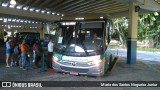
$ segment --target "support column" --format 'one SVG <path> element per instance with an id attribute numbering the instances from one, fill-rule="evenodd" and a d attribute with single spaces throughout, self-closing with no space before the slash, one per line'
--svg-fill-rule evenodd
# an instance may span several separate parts
<path id="1" fill-rule="evenodd" d="M 42 23 L 42 27 L 39 33 L 40 33 L 40 39 L 44 39 L 44 37 L 45 31 L 44 33 L 45 29 L 44 31 L 44 25 Z"/>
<path id="2" fill-rule="evenodd" d="M 4 29 L 0 28 L 0 39 L 1 43 L 4 42 Z"/>
<path id="3" fill-rule="evenodd" d="M 137 33 L 138 19 L 138 12 L 135 12 L 135 3 L 131 2 L 133 3 L 130 3 L 129 8 L 129 26 L 128 35 L 127 50 L 127 64 L 135 64 L 136 63 L 137 51 Z"/>
<path id="4" fill-rule="evenodd" d="M 0 38 L 3 39 L 4 37 L 4 29 L 0 28 Z"/>
<path id="5" fill-rule="evenodd" d="M 50 34 L 50 25 L 49 27 L 50 24 L 48 22 L 46 26 L 47 34 Z"/>

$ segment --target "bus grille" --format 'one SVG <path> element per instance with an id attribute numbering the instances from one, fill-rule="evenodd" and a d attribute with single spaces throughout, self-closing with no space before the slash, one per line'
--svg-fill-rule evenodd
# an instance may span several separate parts
<path id="1" fill-rule="evenodd" d="M 86 69 L 74 68 L 68 67 L 60 66 L 61 69 L 67 71 L 74 71 L 80 73 L 86 73 L 90 70 Z"/>
<path id="2" fill-rule="evenodd" d="M 88 67 L 92 65 L 89 65 L 85 62 L 74 62 L 75 64 L 75 66 L 80 67 Z M 64 61 L 62 62 L 58 62 L 61 64 L 65 65 L 72 66 L 72 62 L 68 61 Z"/>

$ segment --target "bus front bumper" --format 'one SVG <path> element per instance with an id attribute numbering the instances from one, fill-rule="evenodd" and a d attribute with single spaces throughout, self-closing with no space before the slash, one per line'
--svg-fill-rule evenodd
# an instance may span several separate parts
<path id="1" fill-rule="evenodd" d="M 76 66 L 70 65 L 65 65 L 58 62 L 53 62 L 53 68 L 59 72 L 63 72 L 68 73 L 74 72 L 78 74 L 78 75 L 82 75 L 95 76 L 103 76 L 104 74 L 104 64 L 95 65 L 86 67 L 80 66 L 78 66 L 74 65 Z"/>

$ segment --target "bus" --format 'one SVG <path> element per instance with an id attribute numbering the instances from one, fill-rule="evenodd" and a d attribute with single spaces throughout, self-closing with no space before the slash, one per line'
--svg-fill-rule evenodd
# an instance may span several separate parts
<path id="1" fill-rule="evenodd" d="M 54 43 L 54 47 L 53 60 L 52 58 L 53 64 L 53 69 L 54 69 L 58 72 L 62 72 L 71 74 L 75 75 L 79 75 L 98 76 L 103 76 L 107 70 L 108 71 L 110 67 L 111 69 L 111 65 L 114 59 L 117 58 L 117 53 L 112 53 L 112 52 L 109 48 L 110 40 L 111 42 L 112 25 L 112 21 L 109 19 L 105 19 L 101 20 L 83 20 L 79 21 L 75 20 L 63 20 L 55 22 L 56 26 L 57 26 L 55 38 Z"/>

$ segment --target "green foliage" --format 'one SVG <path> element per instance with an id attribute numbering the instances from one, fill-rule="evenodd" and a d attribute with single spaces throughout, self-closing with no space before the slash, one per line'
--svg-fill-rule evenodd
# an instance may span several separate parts
<path id="1" fill-rule="evenodd" d="M 160 15 L 160 12 L 156 12 L 147 14 L 139 15 L 138 20 L 138 33 L 137 37 L 138 35 L 138 40 L 146 40 L 144 39 L 149 38 L 155 41 L 154 42 L 154 43 L 158 43 L 156 39 L 158 37 L 158 33 L 160 33 L 160 17 L 159 19 Z M 125 21 L 129 19 L 125 17 L 120 18 L 114 19 L 114 24 L 115 24 L 120 27 L 118 27 L 119 29 L 119 35 L 123 35 L 122 36 L 124 35 L 125 40 L 126 39 L 128 35 L 127 36 L 128 32 L 128 26 L 124 24 L 127 22 Z M 118 35 L 113 35 L 116 36 L 118 37 Z"/>
<path id="2" fill-rule="evenodd" d="M 157 16 L 160 14 L 158 12 L 154 12 L 154 15 Z"/>
<path id="3" fill-rule="evenodd" d="M 157 32 L 160 32 L 160 25 L 158 25 L 158 28 Z"/>

